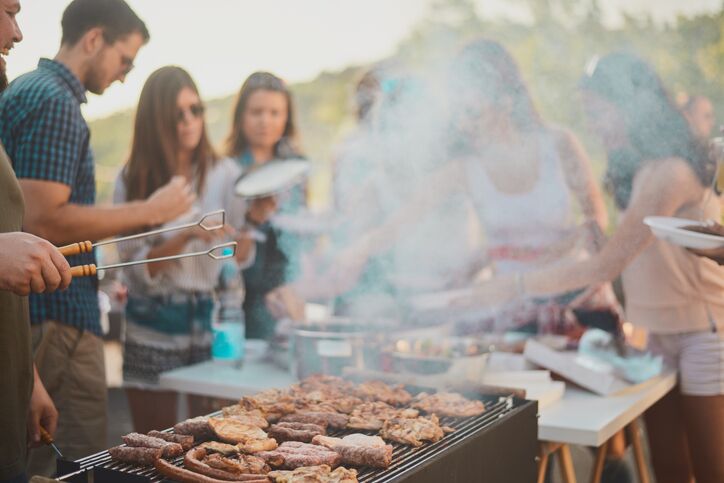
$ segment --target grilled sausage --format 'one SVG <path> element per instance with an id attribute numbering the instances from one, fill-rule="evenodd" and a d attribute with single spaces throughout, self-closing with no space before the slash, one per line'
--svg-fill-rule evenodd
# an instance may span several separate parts
<path id="1" fill-rule="evenodd" d="M 193 446 L 194 440 L 193 435 L 187 435 L 167 433 L 154 430 L 147 433 L 149 436 L 165 440 L 165 441 L 179 444 L 182 446 L 183 450 L 187 451 Z"/>
<path id="2" fill-rule="evenodd" d="M 108 452 L 113 460 L 135 465 L 148 466 L 153 465 L 155 461 L 162 457 L 163 448 L 132 447 L 122 446 L 117 446 L 115 447 L 109 448 Z"/>

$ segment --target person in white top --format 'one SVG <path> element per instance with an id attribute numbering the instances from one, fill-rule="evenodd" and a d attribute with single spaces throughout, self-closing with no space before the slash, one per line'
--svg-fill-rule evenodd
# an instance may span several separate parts
<path id="1" fill-rule="evenodd" d="M 244 229 L 247 218 L 263 224 L 270 214 L 264 201 L 254 202 L 247 206 L 244 200 L 235 196 L 233 187 L 243 170 L 231 159 L 218 159 L 207 137 L 203 105 L 194 81 L 186 71 L 177 66 L 166 66 L 152 73 L 143 88 L 137 110 L 131 151 L 128 162 L 116 181 L 114 201 L 118 203 L 145 198 L 174 176 L 184 177 L 194 188 L 198 196 L 191 211 L 165 226 L 176 225 L 197 220 L 210 211 L 226 209 L 226 227 L 207 232 L 200 227 L 126 242 L 119 245 L 119 254 L 124 261 L 155 258 L 193 251 L 201 251 L 228 240 L 237 240 L 236 262 L 243 268 L 253 263 L 255 245 Z M 214 305 L 213 295 L 223 264 L 206 257 L 194 257 L 126 268 L 123 273 L 129 294 L 126 315 L 127 322 L 124 349 L 124 381 L 136 432 L 169 427 L 175 423 L 178 394 L 158 389 L 158 377 L 161 372 L 209 359 L 212 339 L 211 322 Z M 189 409 L 193 416 L 210 411 L 204 398 L 189 396 Z"/>

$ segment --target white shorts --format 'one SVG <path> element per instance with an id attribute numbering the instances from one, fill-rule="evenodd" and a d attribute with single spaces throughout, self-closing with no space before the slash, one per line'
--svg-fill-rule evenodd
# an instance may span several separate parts
<path id="1" fill-rule="evenodd" d="M 711 396 L 724 394 L 724 331 L 717 332 L 693 332 L 673 334 L 649 334 L 649 348 L 655 355 L 662 355 L 665 365 L 678 371 L 678 377 L 681 393 L 686 395 L 699 396 Z"/>

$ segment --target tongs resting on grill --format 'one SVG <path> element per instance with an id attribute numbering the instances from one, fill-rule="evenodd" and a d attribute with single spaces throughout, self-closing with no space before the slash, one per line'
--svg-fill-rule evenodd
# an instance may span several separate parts
<path id="1" fill-rule="evenodd" d="M 142 238 L 168 232 L 192 228 L 198 226 L 207 231 L 211 231 L 221 228 L 225 225 L 225 210 L 218 210 L 206 214 L 199 221 L 127 236 L 93 243 L 86 241 L 71 244 L 58 248 L 62 255 L 68 256 L 91 252 L 93 247 L 117 243 L 130 240 Z M 73 277 L 96 275 L 97 271 L 178 259 L 206 255 L 216 260 L 220 260 L 232 257 L 236 254 L 237 242 L 233 241 L 214 246 L 207 250 L 143 260 L 133 261 L 102 266 L 97 266 L 93 264 L 89 264 L 71 267 L 71 273 Z"/>

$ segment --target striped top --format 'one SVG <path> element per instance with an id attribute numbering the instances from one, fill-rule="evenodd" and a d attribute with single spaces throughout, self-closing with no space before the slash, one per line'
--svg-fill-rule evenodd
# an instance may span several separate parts
<path id="1" fill-rule="evenodd" d="M 90 132 L 81 112 L 81 104 L 86 102 L 85 88 L 77 77 L 63 64 L 49 59 L 40 59 L 37 69 L 16 79 L 0 98 L 0 138 L 10 158 L 17 177 L 65 184 L 71 188 L 69 203 L 91 205 L 95 203 L 95 178 L 93 154 L 89 146 Z M 97 276 L 76 278 L 68 289 L 50 294 L 31 294 L 29 299 L 31 323 L 38 324 L 46 320 L 53 320 L 101 335 L 97 290 L 98 284 Z M 67 258 L 71 266 L 96 263 L 95 252 Z M 33 200 L 26 200 L 29 205 Z"/>
<path id="2" fill-rule="evenodd" d="M 124 278 L 130 292 L 152 296 L 176 294 L 180 292 L 212 292 L 217 285 L 221 269 L 225 263 L 233 263 L 233 259 L 218 261 L 206 256 L 179 259 L 151 278 L 146 265 L 143 264 L 123 269 Z M 245 225 L 246 201 L 234 194 L 234 187 L 237 179 L 241 176 L 242 170 L 233 160 L 227 158 L 218 161 L 208 172 L 203 192 L 197 199 L 189 212 L 164 226 L 168 227 L 197 221 L 206 213 L 220 209 L 226 209 L 226 223 L 238 230 Z M 178 234 L 178 231 L 125 242 L 118 245 L 119 254 L 123 261 L 148 259 L 148 252 L 156 245 Z M 228 240 L 219 239 L 210 243 L 194 238 L 185 248 L 184 252 L 201 251 Z M 113 199 L 115 203 L 123 203 L 127 201 L 126 189 L 121 172 L 116 180 Z M 255 249 L 239 268 L 245 268 L 253 263 Z"/>

